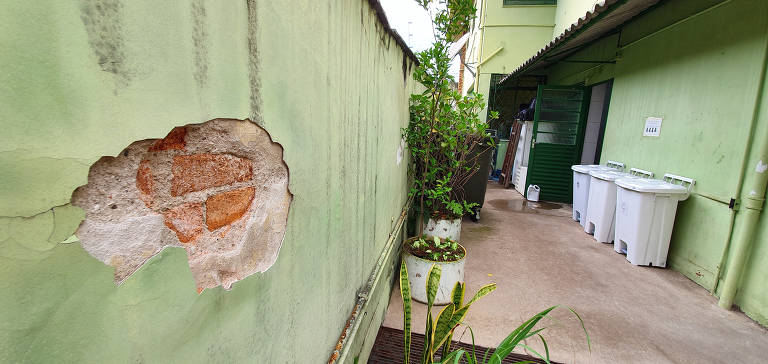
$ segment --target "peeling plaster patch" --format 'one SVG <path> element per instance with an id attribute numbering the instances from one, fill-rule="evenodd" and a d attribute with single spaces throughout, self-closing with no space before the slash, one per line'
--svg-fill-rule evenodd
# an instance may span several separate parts
<path id="1" fill-rule="evenodd" d="M 761 160 L 759 160 L 756 166 L 756 172 L 761 174 L 768 170 L 768 164 L 763 163 L 763 161 Z"/>
<path id="2" fill-rule="evenodd" d="M 66 205 L 56 206 L 44 212 L 27 217 L 0 217 L 0 257 L 28 259 L 42 252 L 49 252 L 58 244 L 66 242 L 83 219 L 83 210 L 68 204 Z M 16 248 L 8 248 L 11 244 Z"/>
<path id="3" fill-rule="evenodd" d="M 50 234 L 48 240 L 51 242 L 63 243 L 70 238 L 77 227 L 84 218 L 84 211 L 81 209 L 70 204 L 60 206 L 56 206 L 51 209 L 53 215 L 54 223 L 53 229 Z"/>
<path id="4" fill-rule="evenodd" d="M 70 237 L 65 240 L 60 242 L 60 244 L 70 244 L 72 243 L 79 242 L 79 240 L 76 235 L 71 235 Z"/>
<path id="5" fill-rule="evenodd" d="M 275 261 L 284 237 L 288 212 L 292 196 L 288 189 L 288 170 L 282 159 L 282 148 L 271 140 L 267 132 L 250 121 L 217 119 L 208 122 L 173 129 L 165 139 L 140 141 L 132 144 L 116 157 L 103 157 L 91 167 L 87 184 L 73 193 L 72 204 L 85 210 L 86 218 L 76 232 L 84 249 L 96 258 L 115 268 L 115 281 L 118 285 L 137 270 L 149 259 L 167 247 L 182 247 L 187 251 L 188 261 L 199 291 L 221 285 L 229 290 L 233 283 L 254 273 L 266 271 Z"/>
<path id="6" fill-rule="evenodd" d="M 405 144 L 405 139 L 400 138 L 402 139 L 401 140 L 397 150 L 396 159 L 397 165 L 400 165 L 404 156 Z"/>

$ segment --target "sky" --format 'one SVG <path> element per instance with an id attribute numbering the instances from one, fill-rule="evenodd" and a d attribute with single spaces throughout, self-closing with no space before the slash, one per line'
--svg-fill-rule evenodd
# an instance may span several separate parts
<path id="1" fill-rule="evenodd" d="M 397 31 L 403 39 L 414 52 L 418 52 L 426 49 L 430 47 L 434 41 L 431 19 L 428 11 L 424 9 L 413 0 L 379 0 L 385 11 L 390 26 Z M 451 67 L 449 73 L 458 78 L 459 68 L 458 57 L 451 62 Z"/>
<path id="2" fill-rule="evenodd" d="M 430 46 L 434 41 L 431 22 L 429 13 L 425 10 L 413 0 L 379 0 L 384 9 L 391 27 L 396 30 L 414 52 L 422 51 Z"/>

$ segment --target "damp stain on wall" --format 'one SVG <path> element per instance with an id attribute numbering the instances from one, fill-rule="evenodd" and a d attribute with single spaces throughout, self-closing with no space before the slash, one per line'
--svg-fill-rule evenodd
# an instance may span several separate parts
<path id="1" fill-rule="evenodd" d="M 250 98 L 250 111 L 251 119 L 259 125 L 263 125 L 261 105 L 262 105 L 261 94 L 259 55 L 259 49 L 257 44 L 258 40 L 258 29 L 259 23 L 257 11 L 257 4 L 255 0 L 247 0 L 248 26 L 248 37 L 247 35 L 249 60 L 248 59 L 249 81 L 251 91 Z"/>
<path id="2" fill-rule="evenodd" d="M 73 193 L 72 204 L 83 209 L 87 215 L 76 232 L 84 249 L 94 257 L 115 269 L 115 283 L 120 284 L 151 258 L 167 247 L 180 247 L 186 250 L 190 267 L 199 291 L 218 286 L 230 289 L 233 283 L 257 272 L 264 272 L 274 264 L 284 237 L 292 196 L 288 188 L 288 169 L 282 158 L 283 148 L 273 141 L 265 130 L 249 120 L 215 119 L 209 122 L 174 128 L 164 139 L 139 141 L 130 145 L 116 157 L 103 157 L 90 168 L 87 185 L 80 187 Z"/>
<path id="3" fill-rule="evenodd" d="M 193 28 L 192 29 L 192 40 L 194 47 L 194 61 L 195 69 L 193 75 L 199 87 L 203 87 L 207 84 L 209 59 L 207 42 L 208 36 L 208 32 L 206 22 L 206 12 L 203 0 L 194 0 L 191 4 L 191 12 Z"/>

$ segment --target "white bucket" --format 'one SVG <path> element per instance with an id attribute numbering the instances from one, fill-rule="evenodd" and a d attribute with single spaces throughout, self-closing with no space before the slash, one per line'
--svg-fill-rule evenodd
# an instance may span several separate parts
<path id="1" fill-rule="evenodd" d="M 540 188 L 538 185 L 531 185 L 528 187 L 527 194 L 527 200 L 531 201 L 532 202 L 539 202 Z"/>

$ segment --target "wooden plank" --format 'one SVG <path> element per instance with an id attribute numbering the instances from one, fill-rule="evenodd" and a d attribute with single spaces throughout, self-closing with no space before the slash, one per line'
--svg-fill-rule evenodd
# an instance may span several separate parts
<path id="1" fill-rule="evenodd" d="M 520 136 L 522 125 L 521 123 L 516 121 L 513 125 L 509 143 L 507 149 L 499 178 L 499 183 L 503 185 L 505 189 L 510 186 L 511 178 L 512 178 L 511 174 L 513 167 Z"/>

